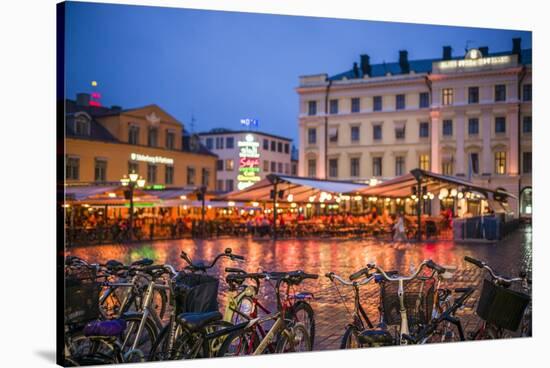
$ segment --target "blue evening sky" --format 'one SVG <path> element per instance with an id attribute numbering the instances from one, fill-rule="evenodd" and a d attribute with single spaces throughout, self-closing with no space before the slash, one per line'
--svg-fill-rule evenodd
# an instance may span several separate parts
<path id="1" fill-rule="evenodd" d="M 84 3 L 68 3 L 66 15 L 66 59 L 67 98 L 75 98 L 76 92 L 91 92 L 91 80 L 97 80 L 104 105 L 120 105 L 124 108 L 136 107 L 155 103 L 179 120 L 190 131 L 191 115 L 195 117 L 195 131 L 205 131 L 217 127 L 240 129 L 240 118 L 258 118 L 262 131 L 297 139 L 298 98 L 295 89 L 300 75 L 321 73 L 336 74 L 350 69 L 361 53 L 370 54 L 372 63 L 397 61 L 399 49 L 408 49 L 410 59 L 439 58 L 444 45 L 453 46 L 453 55 L 463 55 L 468 41 L 470 47 L 489 46 L 489 52 L 511 50 L 513 37 L 521 37 L 523 48 L 531 48 L 531 32 L 517 31 L 334 19 L 137 6 Z"/>

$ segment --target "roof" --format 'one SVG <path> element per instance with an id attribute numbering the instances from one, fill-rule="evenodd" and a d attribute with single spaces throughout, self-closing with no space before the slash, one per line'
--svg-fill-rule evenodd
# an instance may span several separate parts
<path id="1" fill-rule="evenodd" d="M 399 62 L 393 62 L 387 63 L 383 63 L 375 64 L 371 64 L 371 72 L 370 77 L 382 77 L 389 73 L 393 75 L 398 75 L 409 74 L 408 72 L 404 73 L 402 71 Z M 433 58 L 431 59 L 409 60 L 409 67 L 410 71 L 414 71 L 416 73 L 432 73 L 432 63 L 435 62 L 442 61 L 442 58 Z M 344 79 L 344 77 L 348 79 L 363 78 L 362 70 L 358 68 L 359 77 L 355 77 L 353 69 L 329 77 L 329 80 L 335 81 Z M 521 64 L 526 65 L 532 65 L 532 49 L 521 49 Z M 511 55 L 512 51 L 508 51 L 504 52 L 489 53 L 488 57 Z M 464 58 L 463 56 L 457 56 L 450 59 L 452 60 L 460 60 Z"/>
<path id="2" fill-rule="evenodd" d="M 90 121 L 90 135 L 86 135 L 84 136 L 76 134 L 73 123 L 75 118 L 76 113 L 71 113 L 66 116 L 65 131 L 67 137 L 76 138 L 80 138 L 90 140 L 95 140 L 111 142 L 119 142 L 119 140 L 114 136 L 102 125 L 92 118 Z"/>
<path id="3" fill-rule="evenodd" d="M 191 134 L 183 129 L 182 136 L 182 151 L 200 154 L 209 155 L 216 157 L 219 157 L 211 151 L 202 143 L 200 141 L 197 134 Z M 195 137 L 197 138 L 195 141 L 193 146 L 192 142 Z"/>
<path id="4" fill-rule="evenodd" d="M 196 135 L 202 136 L 217 135 L 240 134 L 246 134 L 248 133 L 257 134 L 274 138 L 290 142 L 293 140 L 290 138 L 284 137 L 272 134 L 259 131 L 247 130 L 233 130 L 222 128 L 217 128 L 207 132 L 201 132 Z"/>

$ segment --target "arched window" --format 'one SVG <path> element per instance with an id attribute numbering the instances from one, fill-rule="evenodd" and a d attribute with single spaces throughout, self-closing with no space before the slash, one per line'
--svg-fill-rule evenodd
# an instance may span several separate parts
<path id="1" fill-rule="evenodd" d="M 522 189 L 520 196 L 520 216 L 524 216 L 529 217 L 532 215 L 532 187 L 526 187 Z"/>

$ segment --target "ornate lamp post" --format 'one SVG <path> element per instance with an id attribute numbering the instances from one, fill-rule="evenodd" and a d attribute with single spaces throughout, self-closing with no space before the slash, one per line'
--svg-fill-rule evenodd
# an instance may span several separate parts
<path id="1" fill-rule="evenodd" d="M 145 186 L 145 179 L 144 179 L 136 173 L 132 171 L 132 173 L 123 176 L 120 181 L 123 186 L 128 188 L 125 193 L 126 198 L 130 200 L 129 228 L 129 239 L 132 240 L 133 234 L 133 224 L 134 204 L 133 200 L 134 192 L 135 187 L 142 188 Z"/>

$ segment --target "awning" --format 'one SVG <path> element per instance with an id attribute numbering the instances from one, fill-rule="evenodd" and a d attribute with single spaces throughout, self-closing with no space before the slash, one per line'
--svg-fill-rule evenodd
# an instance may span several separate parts
<path id="1" fill-rule="evenodd" d="M 313 202 L 319 202 L 320 198 L 319 194 L 322 192 L 333 194 L 351 194 L 367 187 L 367 184 L 347 181 L 338 181 L 299 177 L 292 176 L 271 174 L 255 184 L 243 190 L 232 192 L 218 198 L 220 200 L 245 201 L 255 201 L 260 202 L 267 201 L 271 201 L 271 192 L 274 187 L 274 183 L 277 182 L 277 190 L 282 191 L 284 196 L 283 200 L 287 201 L 290 194 L 293 202 L 309 202 L 310 197 L 315 197 Z"/>
<path id="2" fill-rule="evenodd" d="M 80 201 L 92 197 L 100 195 L 107 195 L 107 193 L 111 193 L 116 191 L 120 186 L 76 186 L 72 187 L 68 186 L 70 187 L 65 187 L 65 197 L 69 200 L 75 200 Z"/>

